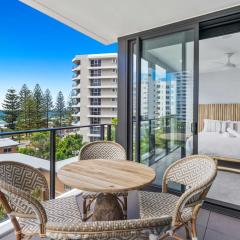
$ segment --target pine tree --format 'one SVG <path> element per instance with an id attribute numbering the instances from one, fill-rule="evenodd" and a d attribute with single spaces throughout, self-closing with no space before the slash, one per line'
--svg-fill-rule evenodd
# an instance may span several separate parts
<path id="1" fill-rule="evenodd" d="M 45 93 L 44 94 L 44 113 L 46 121 L 45 126 L 46 127 L 48 128 L 49 124 L 49 115 L 51 111 L 53 108 L 53 103 L 51 93 L 49 89 L 46 89 Z"/>
<path id="2" fill-rule="evenodd" d="M 73 120 L 72 113 L 72 109 L 73 103 L 72 94 L 70 94 L 68 99 L 66 111 L 67 121 L 67 125 L 70 125 L 68 126 L 72 125 Z"/>
<path id="3" fill-rule="evenodd" d="M 2 105 L 4 111 L 5 117 L 4 115 L 4 120 L 8 125 L 9 128 L 14 130 L 16 126 L 16 122 L 18 114 L 19 106 L 19 99 L 15 89 L 11 88 L 9 90 L 8 88 L 4 101 Z"/>
<path id="4" fill-rule="evenodd" d="M 33 98 L 35 106 L 35 127 L 37 128 L 41 128 L 43 126 L 44 116 L 44 98 L 43 93 L 39 84 L 36 84 L 36 85 L 33 92 Z"/>
<path id="5" fill-rule="evenodd" d="M 26 84 L 24 84 L 21 89 L 19 93 L 19 104 L 20 108 L 19 113 L 17 120 L 17 128 L 21 130 L 26 129 L 31 129 L 35 127 L 35 115 L 34 113 L 35 109 L 35 105 L 31 91 L 28 88 Z"/>
<path id="6" fill-rule="evenodd" d="M 56 102 L 55 109 L 59 122 L 58 126 L 59 125 L 61 128 L 62 124 L 62 120 L 64 116 L 65 112 L 65 103 L 63 94 L 60 90 L 57 96 Z"/>

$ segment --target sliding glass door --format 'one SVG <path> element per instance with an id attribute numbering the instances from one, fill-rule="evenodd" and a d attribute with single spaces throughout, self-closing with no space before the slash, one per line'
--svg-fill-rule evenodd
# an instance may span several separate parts
<path id="1" fill-rule="evenodd" d="M 194 123 L 194 90 L 194 30 L 188 30 L 154 38 L 139 40 L 139 53 L 136 58 L 136 75 L 133 79 L 138 78 L 133 82 L 135 91 L 133 91 L 133 100 L 136 96 L 136 123 L 136 130 L 133 136 L 136 147 L 134 147 L 136 154 L 136 160 L 155 168 L 158 175 L 154 183 L 160 186 L 164 170 L 173 162 L 193 152 L 197 137 L 193 137 Z"/>

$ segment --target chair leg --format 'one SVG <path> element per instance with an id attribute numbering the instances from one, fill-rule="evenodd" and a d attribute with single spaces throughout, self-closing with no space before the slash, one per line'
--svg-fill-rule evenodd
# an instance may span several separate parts
<path id="1" fill-rule="evenodd" d="M 186 238 L 187 240 L 191 239 L 190 236 L 189 224 L 187 222 L 185 226 Z"/>
<path id="2" fill-rule="evenodd" d="M 127 196 L 124 196 L 124 200 L 123 209 L 123 213 L 124 219 L 127 219 Z"/>
<path id="3" fill-rule="evenodd" d="M 192 227 L 192 240 L 197 240 L 197 232 L 196 223 L 196 219 L 192 219 L 192 225 L 191 223 Z"/>
<path id="4" fill-rule="evenodd" d="M 200 210 L 201 206 L 200 204 L 196 206 L 193 211 L 191 223 L 191 230 L 192 240 L 196 240 L 198 239 L 197 236 L 197 229 L 196 224 L 197 216 Z"/>
<path id="5" fill-rule="evenodd" d="M 83 199 L 83 219 L 82 219 L 84 223 L 87 219 L 87 211 L 88 213 L 87 204 L 87 199 Z"/>

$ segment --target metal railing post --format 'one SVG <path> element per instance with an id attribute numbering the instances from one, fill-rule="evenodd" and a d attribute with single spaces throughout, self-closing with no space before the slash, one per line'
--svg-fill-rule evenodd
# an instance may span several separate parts
<path id="1" fill-rule="evenodd" d="M 107 140 L 109 141 L 113 140 L 111 138 L 111 125 L 107 125 Z"/>
<path id="2" fill-rule="evenodd" d="M 55 198 L 55 172 L 56 154 L 56 130 L 51 130 L 50 133 L 50 198 L 53 199 Z"/>
<path id="3" fill-rule="evenodd" d="M 100 138 L 103 142 L 104 139 L 105 131 L 105 125 L 101 125 L 100 128 Z"/>

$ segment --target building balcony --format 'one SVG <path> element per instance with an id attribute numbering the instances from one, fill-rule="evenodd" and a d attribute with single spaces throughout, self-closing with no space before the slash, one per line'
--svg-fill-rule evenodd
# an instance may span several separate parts
<path id="1" fill-rule="evenodd" d="M 92 88 L 96 89 L 94 88 L 105 89 L 114 89 L 112 88 L 117 89 L 118 85 L 117 87 L 117 84 L 113 84 L 111 85 L 107 85 L 93 86 L 89 85 L 88 88 L 90 89 L 94 89 Z"/>
<path id="2" fill-rule="evenodd" d="M 72 108 L 80 108 L 80 103 L 76 103 L 78 104 L 74 104 L 73 103 Z"/>
<path id="3" fill-rule="evenodd" d="M 117 117 L 117 113 L 115 114 L 107 114 L 93 115 L 89 114 L 88 117 L 88 118 L 92 118 L 96 117 L 101 118 L 116 118 Z"/>
<path id="4" fill-rule="evenodd" d="M 102 105 L 88 105 L 89 108 L 117 108 L 117 105 L 112 105 L 108 104 L 110 105 L 104 104 L 100 104 Z"/>
<path id="5" fill-rule="evenodd" d="M 91 79 L 108 79 L 117 78 L 118 77 L 117 74 L 112 74 L 114 75 L 108 75 L 94 76 L 89 75 L 88 78 Z"/>
<path id="6" fill-rule="evenodd" d="M 81 69 L 81 65 L 76 65 L 72 67 L 72 72 L 79 72 Z"/>
<path id="7" fill-rule="evenodd" d="M 75 75 L 76 74 L 72 75 L 72 80 L 80 80 L 81 74 Z"/>
<path id="8" fill-rule="evenodd" d="M 117 97 L 117 95 L 105 95 L 103 94 L 99 96 L 88 96 L 88 98 L 110 98 L 108 99 L 112 98 L 116 99 Z"/>
<path id="9" fill-rule="evenodd" d="M 117 69 L 117 65 L 115 64 L 111 65 L 107 65 L 95 66 L 89 66 L 88 69 Z"/>
<path id="10" fill-rule="evenodd" d="M 81 83 L 72 85 L 72 89 L 80 89 L 80 84 Z"/>
<path id="11" fill-rule="evenodd" d="M 79 92 L 78 94 L 74 95 L 76 94 L 72 95 L 73 100 L 75 98 L 80 98 L 81 96 L 81 94 Z"/>
<path id="12" fill-rule="evenodd" d="M 76 112 L 72 114 L 72 117 L 80 117 L 80 111 L 78 112 Z"/>

